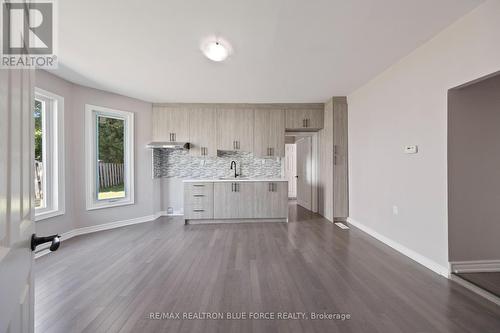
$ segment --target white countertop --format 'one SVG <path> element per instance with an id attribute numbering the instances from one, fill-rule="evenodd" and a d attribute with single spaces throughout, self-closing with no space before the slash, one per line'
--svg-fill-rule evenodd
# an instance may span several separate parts
<path id="1" fill-rule="evenodd" d="M 216 178 L 212 178 L 214 179 L 184 179 L 183 182 L 287 182 L 287 179 L 281 178 L 226 178 L 222 179 Z"/>

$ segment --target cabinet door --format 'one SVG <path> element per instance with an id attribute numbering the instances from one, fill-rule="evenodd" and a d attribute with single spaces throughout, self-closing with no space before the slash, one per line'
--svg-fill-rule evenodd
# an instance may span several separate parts
<path id="1" fill-rule="evenodd" d="M 169 122 L 169 116 L 163 107 L 154 106 L 153 109 L 152 119 L 152 123 L 153 141 L 170 141 L 170 137 Z"/>
<path id="2" fill-rule="evenodd" d="M 285 157 L 285 114 L 284 110 L 273 110 L 270 112 L 269 123 L 269 146 L 272 150 L 271 151 L 271 155 L 275 157 Z"/>
<path id="3" fill-rule="evenodd" d="M 189 142 L 189 113 L 187 108 L 176 108 L 157 106 L 153 106 L 153 141 L 168 141 Z"/>
<path id="4" fill-rule="evenodd" d="M 317 130 L 323 128 L 323 116 L 324 110 L 320 109 L 286 109 L 286 130 Z"/>
<path id="5" fill-rule="evenodd" d="M 173 140 L 179 142 L 189 142 L 190 138 L 189 137 L 189 110 L 186 108 L 167 108 L 166 111 L 169 115 L 170 119 L 169 128 L 169 132 L 174 133 Z"/>
<path id="6" fill-rule="evenodd" d="M 254 210 L 254 183 L 250 182 L 218 182 L 214 184 L 214 219 L 228 219 L 233 218 L 237 219 L 248 218 L 253 218 Z"/>
<path id="7" fill-rule="evenodd" d="M 190 152 L 192 156 L 217 156 L 216 141 L 216 113 L 214 108 L 201 108 L 199 109 L 191 109 L 189 112 L 189 136 L 191 145 Z"/>
<path id="8" fill-rule="evenodd" d="M 322 109 L 311 109 L 306 111 L 306 124 L 307 128 L 314 129 L 322 129 L 324 126 L 324 110 Z"/>
<path id="9" fill-rule="evenodd" d="M 333 181 L 333 210 L 334 218 L 345 218 L 349 216 L 348 205 L 348 141 L 348 123 L 347 104 L 344 102 L 334 102 L 333 119 L 333 146 L 334 150 Z"/>
<path id="10" fill-rule="evenodd" d="M 288 214 L 288 195 L 287 182 L 255 182 L 255 210 L 254 214 L 255 218 L 286 218 Z"/>
<path id="11" fill-rule="evenodd" d="M 269 157 L 284 156 L 285 134 L 285 116 L 283 110 L 269 109 L 256 109 L 254 116 L 254 155 L 261 157 Z"/>
<path id="12" fill-rule="evenodd" d="M 252 109 L 225 109 L 217 109 L 217 150 L 236 150 L 248 152 L 253 152 L 253 133 L 254 113 Z"/>

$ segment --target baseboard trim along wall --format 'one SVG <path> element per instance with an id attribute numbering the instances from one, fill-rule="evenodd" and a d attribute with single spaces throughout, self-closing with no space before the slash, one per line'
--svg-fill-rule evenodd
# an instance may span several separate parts
<path id="1" fill-rule="evenodd" d="M 500 306 L 500 298 L 489 292 L 477 286 L 454 274 L 450 274 L 450 279 L 455 282 L 456 282 L 465 288 L 479 295 Z"/>
<path id="2" fill-rule="evenodd" d="M 183 216 L 183 214 L 176 212 L 169 214 L 165 211 L 161 211 L 154 214 L 130 219 L 117 221 L 98 225 L 74 229 L 67 232 L 61 234 L 61 242 L 72 238 L 77 236 L 91 233 L 101 231 L 142 223 L 154 221 L 155 220 L 162 216 Z M 51 252 L 49 249 L 50 245 L 49 242 L 38 247 L 37 251 L 35 253 L 35 259 L 40 257 Z"/>
<path id="3" fill-rule="evenodd" d="M 500 272 L 500 260 L 479 260 L 475 261 L 460 261 L 450 262 L 450 268 L 451 272 L 456 273 L 461 273 L 484 272 Z"/>
<path id="4" fill-rule="evenodd" d="M 347 218 L 348 223 L 364 232 L 385 244 L 404 255 L 438 274 L 449 279 L 450 273 L 449 269 L 422 255 L 389 238 L 385 236 L 380 234 L 374 230 L 351 218 Z"/>

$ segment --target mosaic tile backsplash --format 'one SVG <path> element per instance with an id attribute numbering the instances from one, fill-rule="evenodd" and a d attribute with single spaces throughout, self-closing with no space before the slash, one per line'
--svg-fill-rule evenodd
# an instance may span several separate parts
<path id="1" fill-rule="evenodd" d="M 234 170 L 230 170 L 230 164 L 232 160 L 237 162 L 238 173 L 245 177 L 258 178 L 277 178 L 282 177 L 282 158 L 271 159 L 254 157 L 252 153 L 243 152 L 219 151 L 218 157 L 206 157 L 190 156 L 188 150 L 153 149 L 153 173 L 155 178 L 180 178 L 203 179 L 208 179 L 234 176 Z"/>

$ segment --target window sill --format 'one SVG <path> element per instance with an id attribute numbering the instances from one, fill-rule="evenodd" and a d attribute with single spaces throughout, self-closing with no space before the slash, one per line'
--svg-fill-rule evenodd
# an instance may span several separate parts
<path id="1" fill-rule="evenodd" d="M 65 210 L 48 210 L 50 211 L 45 211 L 37 213 L 35 210 L 35 219 L 34 217 L 35 222 L 40 221 L 51 218 L 63 215 L 65 214 Z"/>
<path id="2" fill-rule="evenodd" d="M 91 210 L 95 210 L 109 208 L 117 207 L 122 206 L 131 205 L 135 204 L 135 200 L 120 200 L 118 201 L 98 202 L 94 202 L 90 204 L 87 204 L 86 210 L 90 211 Z"/>

